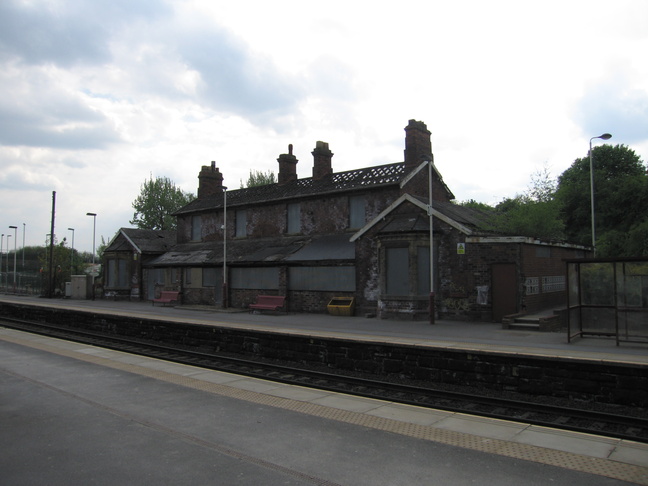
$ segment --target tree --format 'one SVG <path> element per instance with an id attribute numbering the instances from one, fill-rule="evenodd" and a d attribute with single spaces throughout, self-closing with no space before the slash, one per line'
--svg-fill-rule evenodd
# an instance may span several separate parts
<path id="1" fill-rule="evenodd" d="M 526 194 L 505 199 L 496 206 L 497 215 L 494 221 L 493 229 L 501 233 L 547 239 L 560 240 L 564 239 L 564 226 L 560 216 L 558 203 L 553 198 L 545 201 L 534 200 Z"/>
<path id="2" fill-rule="evenodd" d="M 248 187 L 253 187 L 271 184 L 277 183 L 276 182 L 275 174 L 270 170 L 266 173 L 259 171 L 252 171 L 251 169 L 248 179 L 244 187 L 243 181 L 241 179 L 241 188 Z"/>
<path id="3" fill-rule="evenodd" d="M 466 207 L 490 213 L 495 209 L 491 206 L 485 203 L 478 202 L 473 199 L 469 199 L 471 200 L 461 202 L 459 205 L 465 207 Z"/>
<path id="4" fill-rule="evenodd" d="M 634 238 L 640 238 L 642 224 L 648 221 L 645 209 L 648 205 L 648 178 L 645 165 L 634 151 L 623 145 L 601 145 L 592 149 L 597 246 L 598 256 L 642 256 L 632 252 L 642 247 L 641 241 L 631 245 L 628 239 L 632 230 Z M 568 238 L 573 241 L 587 245 L 591 244 L 591 218 L 590 159 L 589 155 L 577 160 L 559 177 L 557 195 Z"/>
<path id="5" fill-rule="evenodd" d="M 556 181 L 551 177 L 547 166 L 531 175 L 531 181 L 526 191 L 511 198 L 506 198 L 494 207 L 495 214 L 492 219 L 491 229 L 499 233 L 549 239 L 564 239 L 564 228 L 560 216 L 559 206 L 555 198 Z"/>
<path id="6" fill-rule="evenodd" d="M 65 282 L 70 281 L 71 274 L 79 273 L 78 261 L 76 268 L 71 268 L 74 263 L 72 250 L 67 245 L 67 240 L 65 236 L 59 244 L 55 238 L 52 246 L 50 247 L 49 243 L 44 247 L 42 247 L 38 257 L 40 265 L 40 270 L 42 282 L 42 291 L 43 295 L 50 295 L 49 288 L 52 284 L 52 294 L 57 295 L 63 295 L 65 288 Z M 53 251 L 50 256 L 50 249 Z M 52 274 L 49 273 L 51 268 Z"/>
<path id="7" fill-rule="evenodd" d="M 153 179 L 152 174 L 150 178 L 141 185 L 141 191 L 139 195 L 131 205 L 135 210 L 133 218 L 130 223 L 141 229 L 168 230 L 175 229 L 176 225 L 176 220 L 171 214 L 195 199 L 195 195 L 183 191 L 179 188 L 167 177 L 157 177 Z"/>

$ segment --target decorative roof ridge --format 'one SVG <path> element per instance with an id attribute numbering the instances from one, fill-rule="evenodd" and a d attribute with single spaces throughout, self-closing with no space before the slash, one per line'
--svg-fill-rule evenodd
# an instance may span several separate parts
<path id="1" fill-rule="evenodd" d="M 321 178 L 306 177 L 298 179 L 281 184 L 275 183 L 227 191 L 227 203 L 228 207 L 320 195 L 353 190 L 394 184 L 398 184 L 406 174 L 405 162 L 398 162 L 333 173 Z M 223 206 L 223 193 L 204 198 L 196 199 L 173 214 L 177 215 L 197 211 L 214 209 Z"/>

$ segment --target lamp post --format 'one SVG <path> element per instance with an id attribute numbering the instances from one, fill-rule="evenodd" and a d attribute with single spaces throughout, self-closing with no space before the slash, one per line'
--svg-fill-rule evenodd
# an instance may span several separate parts
<path id="1" fill-rule="evenodd" d="M 593 158 L 592 151 L 592 141 L 595 139 L 609 140 L 612 136 L 612 135 L 608 133 L 604 133 L 604 134 L 591 138 L 589 142 L 590 175 L 591 208 L 591 229 L 592 247 L 594 255 L 595 257 L 596 253 L 596 249 L 595 242 L 596 238 L 595 231 L 595 223 L 594 184 Z"/>
<path id="2" fill-rule="evenodd" d="M 223 216 L 223 274 L 222 297 L 222 307 L 227 309 L 228 305 L 228 289 L 227 266 L 227 197 L 227 187 L 223 186 L 224 209 Z"/>
<path id="3" fill-rule="evenodd" d="M 22 269 L 24 273 L 25 259 L 25 237 L 26 227 L 26 223 L 23 223 L 23 245 L 22 251 Z"/>
<path id="4" fill-rule="evenodd" d="M 12 236 L 9 234 L 7 234 L 7 253 L 6 272 L 6 285 L 7 291 L 8 293 L 9 271 L 9 245 L 10 247 L 9 238 Z"/>
<path id="5" fill-rule="evenodd" d="M 96 225 L 96 218 L 97 214 L 89 212 L 85 215 L 94 217 L 93 218 L 93 243 L 92 260 L 93 266 L 95 263 L 95 245 Z"/>
<path id="6" fill-rule="evenodd" d="M 96 225 L 96 218 L 97 214 L 89 212 L 85 215 L 93 217 L 93 246 L 92 261 L 93 267 L 92 272 L 92 300 L 95 300 L 95 266 L 94 268 L 95 262 L 95 247 Z"/>
<path id="7" fill-rule="evenodd" d="M 10 229 L 14 229 L 14 257 L 13 278 L 13 282 L 14 294 L 16 290 L 16 263 L 17 245 L 16 247 L 17 239 L 17 226 L 13 225 L 9 226 Z"/>
<path id="8" fill-rule="evenodd" d="M 433 209 L 432 205 L 433 195 L 433 175 L 434 165 L 433 156 L 431 153 L 428 163 L 429 205 L 428 206 L 429 228 L 429 250 L 430 284 L 429 307 L 430 309 L 429 324 L 435 324 L 435 303 L 434 280 L 434 265 L 433 218 Z"/>
<path id="9" fill-rule="evenodd" d="M 4 234 L 1 235 L 0 244 L 0 288 L 2 285 L 2 279 L 1 275 L 2 271 L 2 260 L 3 256 L 4 238 Z"/>
<path id="10" fill-rule="evenodd" d="M 75 229 L 73 228 L 68 228 L 69 231 L 72 231 L 71 253 L 70 272 L 70 280 L 74 272 L 73 271 L 74 251 L 74 241 Z"/>

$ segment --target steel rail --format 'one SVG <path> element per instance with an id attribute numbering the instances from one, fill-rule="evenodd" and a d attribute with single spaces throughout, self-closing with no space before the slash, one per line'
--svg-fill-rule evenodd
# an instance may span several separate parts
<path id="1" fill-rule="evenodd" d="M 640 442 L 648 443 L 648 414 L 644 409 L 616 408 L 626 414 L 599 411 L 538 402 L 534 396 L 524 396 L 525 400 L 505 398 L 492 391 L 489 395 L 421 386 L 421 383 L 387 381 L 383 376 L 378 380 L 368 375 L 352 376 L 341 371 L 335 372 L 300 368 L 260 359 L 247 359 L 236 356 L 200 351 L 186 347 L 163 345 L 145 340 L 119 337 L 44 323 L 4 317 L 0 317 L 0 325 L 29 332 L 60 338 L 169 361 L 284 383 L 441 410 L 587 433 Z"/>

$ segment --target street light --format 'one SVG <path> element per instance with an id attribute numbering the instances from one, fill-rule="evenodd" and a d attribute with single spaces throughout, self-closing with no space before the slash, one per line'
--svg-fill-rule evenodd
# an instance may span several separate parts
<path id="1" fill-rule="evenodd" d="M 593 160 L 592 149 L 592 141 L 595 139 L 609 140 L 612 136 L 610 133 L 605 133 L 599 136 L 592 137 L 589 142 L 590 173 L 590 180 L 591 202 L 591 231 L 592 245 L 594 256 L 596 255 L 596 249 L 595 242 L 596 238 L 595 233 L 595 223 L 594 184 Z"/>
<path id="2" fill-rule="evenodd" d="M 25 259 L 25 237 L 26 227 L 26 223 L 23 223 L 23 235 L 22 262 L 22 267 L 24 273 Z"/>
<path id="3" fill-rule="evenodd" d="M 7 293 L 9 285 L 8 287 L 9 263 L 9 245 L 10 247 L 9 238 L 12 236 L 9 234 L 7 234 L 7 253 L 6 272 L 6 281 Z"/>
<path id="4" fill-rule="evenodd" d="M 94 217 L 93 218 L 93 249 L 92 260 L 93 266 L 95 263 L 95 245 L 96 225 L 96 218 L 97 214 L 89 212 L 85 215 Z"/>
<path id="5" fill-rule="evenodd" d="M 93 217 L 93 251 L 92 262 L 93 266 L 92 271 L 92 300 L 95 301 L 95 266 L 94 268 L 95 262 L 95 246 L 96 224 L 96 218 L 97 214 L 89 212 L 85 215 Z"/>
<path id="6" fill-rule="evenodd" d="M 429 248 L 430 284 L 429 305 L 430 309 L 429 324 L 435 324 L 435 309 L 434 274 L 433 227 L 433 208 L 432 204 L 433 196 L 433 175 L 434 165 L 433 156 L 431 153 L 428 162 L 429 206 L 428 204 L 429 230 Z"/>
<path id="7" fill-rule="evenodd" d="M 6 235 L 2 234 L 1 236 L 0 243 L 0 288 L 2 285 L 2 279 L 1 275 L 2 271 L 2 260 L 3 256 L 4 236 Z"/>
<path id="8" fill-rule="evenodd" d="M 224 207 L 223 224 L 223 277 L 222 300 L 222 307 L 227 309 L 228 305 L 228 290 L 227 267 L 227 199 L 227 187 L 223 186 Z"/>
<path id="9" fill-rule="evenodd" d="M 68 228 L 69 231 L 72 231 L 71 253 L 70 273 L 70 278 L 71 278 L 73 274 L 73 270 L 74 250 L 74 235 L 75 229 L 73 228 Z"/>
<path id="10" fill-rule="evenodd" d="M 17 241 L 17 226 L 11 225 L 13 226 L 9 226 L 10 229 L 14 229 L 14 263 L 13 276 L 13 280 L 14 294 L 16 290 L 16 257 L 17 249 L 16 245 Z"/>

